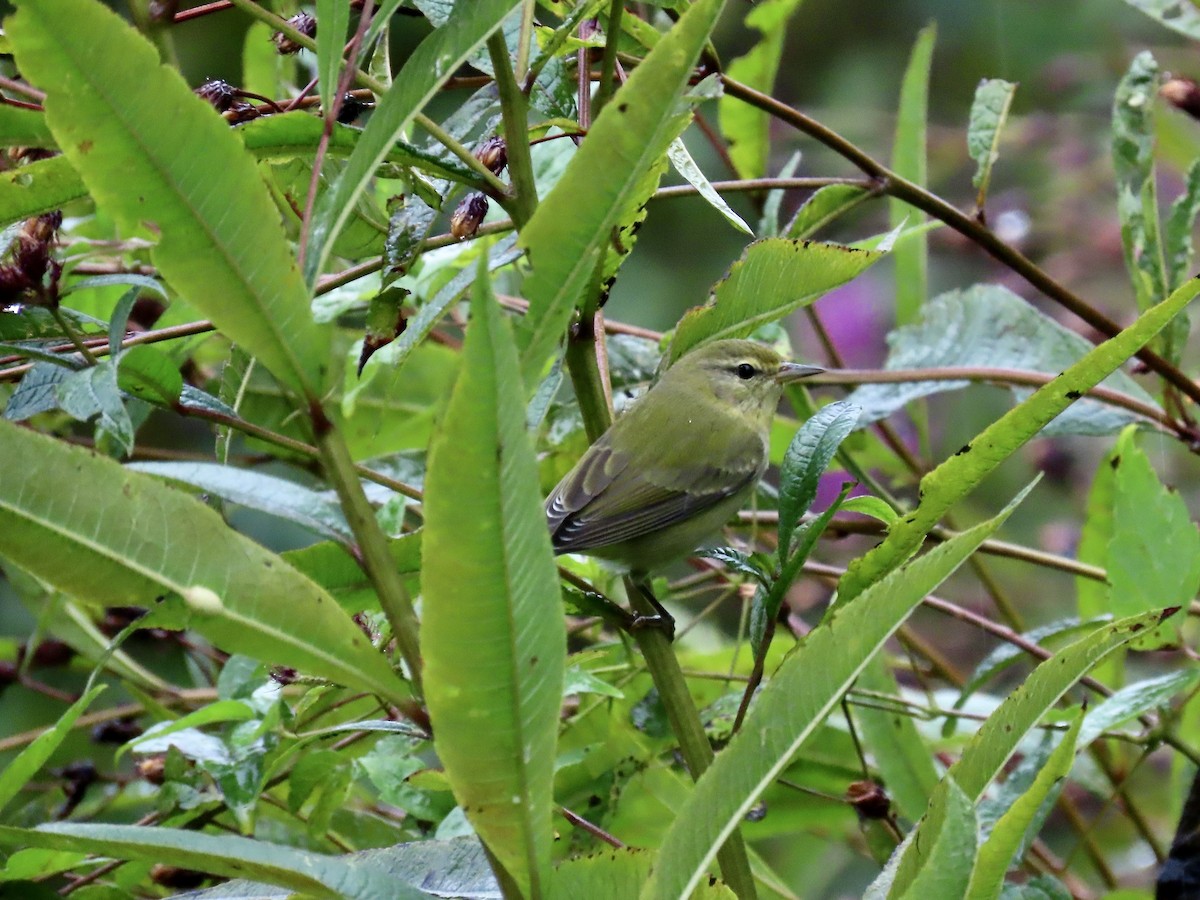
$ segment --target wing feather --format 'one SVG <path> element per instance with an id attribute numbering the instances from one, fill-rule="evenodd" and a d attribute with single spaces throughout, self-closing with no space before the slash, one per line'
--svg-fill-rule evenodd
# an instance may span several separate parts
<path id="1" fill-rule="evenodd" d="M 584 551 L 629 541 L 658 531 L 701 513 L 745 489 L 761 475 L 766 453 L 759 436 L 749 431 L 722 447 L 721 460 L 699 459 L 685 446 L 654 448 L 636 458 L 613 448 L 610 431 L 594 444 L 573 471 L 566 476 L 546 501 L 546 513 L 556 553 Z"/>

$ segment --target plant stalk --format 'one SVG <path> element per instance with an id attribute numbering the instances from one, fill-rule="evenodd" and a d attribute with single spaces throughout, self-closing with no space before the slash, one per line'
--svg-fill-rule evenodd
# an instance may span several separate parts
<path id="1" fill-rule="evenodd" d="M 389 552 L 387 540 L 366 497 L 347 446 L 334 425 L 325 414 L 319 403 L 313 402 L 311 415 L 316 442 L 326 475 L 335 488 L 342 508 L 357 542 L 361 564 L 376 591 L 381 606 L 388 620 L 402 657 L 409 671 L 409 677 L 415 694 L 421 697 L 421 663 L 418 639 L 418 624 L 408 592 Z"/>

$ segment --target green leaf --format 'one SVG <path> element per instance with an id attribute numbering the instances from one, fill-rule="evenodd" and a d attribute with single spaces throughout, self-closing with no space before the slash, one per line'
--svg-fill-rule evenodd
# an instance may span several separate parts
<path id="1" fill-rule="evenodd" d="M 330 498 L 291 480 L 260 472 L 212 463 L 181 461 L 135 462 L 127 464 L 126 468 L 193 486 L 227 501 L 291 521 L 323 537 L 345 543 L 353 543 L 352 532 L 339 505 Z"/>
<path id="2" fill-rule="evenodd" d="M 451 20 L 427 36 L 411 54 L 389 90 L 380 100 L 341 173 L 321 198 L 314 212 L 304 274 L 312 285 L 330 257 L 333 244 L 378 167 L 387 157 L 397 139 L 412 120 L 432 99 L 446 80 L 453 76 L 458 68 L 487 38 L 517 4 L 517 0 L 477 0 L 471 3 L 456 4 Z"/>
<path id="3" fill-rule="evenodd" d="M 1066 647 L 1038 666 L 983 723 L 945 777 L 954 779 L 974 803 L 1000 771 L 1023 738 L 1079 679 L 1108 654 L 1132 640 L 1144 630 L 1158 624 L 1166 611 L 1161 610 L 1125 618 L 1100 628 Z M 914 831 L 915 837 L 906 847 L 896 873 L 895 885 L 905 888 L 925 864 L 927 853 L 922 833 L 926 821 L 935 820 L 940 813 L 934 800 L 926 817 Z"/>
<path id="4" fill-rule="evenodd" d="M 839 595 L 851 599 L 918 549 L 926 534 L 956 502 L 964 497 L 998 465 L 1028 441 L 1085 392 L 1093 388 L 1158 333 L 1200 290 L 1200 279 L 1192 279 L 1162 303 L 1142 314 L 1134 323 L 1114 337 L 1089 351 L 1086 355 L 988 427 L 965 446 L 922 478 L 918 508 L 893 525 L 883 542 L 850 564 L 839 585 Z"/>
<path id="5" fill-rule="evenodd" d="M 399 884 L 418 886 L 425 892 L 422 896 L 463 897 L 499 900 L 501 894 L 489 867 L 483 847 L 474 836 L 444 840 L 423 840 L 349 854 L 339 859 L 351 865 L 365 865 L 385 871 Z M 191 900 L 287 900 L 295 895 L 292 891 L 237 879 L 215 887 L 188 895 Z"/>
<path id="6" fill-rule="evenodd" d="M 551 882 L 552 889 L 548 895 L 552 897 L 607 898 L 634 898 L 650 876 L 654 860 L 653 853 L 644 849 L 625 847 L 566 860 L 556 867 Z M 690 895 L 689 900 L 726 900 L 735 896 L 725 884 L 705 882 Z"/>
<path id="7" fill-rule="evenodd" d="M 323 120 L 303 110 L 261 117 L 238 127 L 247 149 L 260 160 L 282 162 L 298 158 L 310 159 L 315 156 L 325 128 Z M 476 176 L 458 161 L 427 152 L 401 140 L 397 140 L 389 147 L 384 160 L 394 165 L 419 168 L 439 177 L 471 183 Z M 364 133 L 363 129 L 335 122 L 328 140 L 327 157 L 346 158 L 352 154 Z"/>
<path id="8" fill-rule="evenodd" d="M 464 363 L 443 421 L 432 443 L 424 499 L 422 648 L 425 660 L 425 689 L 438 752 L 457 799 L 483 840 L 528 896 L 544 893 L 550 868 L 552 783 L 565 660 L 565 633 L 555 565 L 542 505 L 533 446 L 525 429 L 524 387 L 509 326 L 492 297 L 485 268 L 480 267 L 463 354 Z"/>
<path id="9" fill-rule="evenodd" d="M 830 464 L 841 443 L 855 426 L 860 410 L 850 402 L 838 401 L 825 406 L 808 419 L 792 439 L 785 454 L 780 472 L 778 537 L 780 561 L 788 557 L 793 533 L 802 516 L 815 500 L 820 479 Z"/>
<path id="10" fill-rule="evenodd" d="M 240 700 L 218 700 L 207 704 L 201 708 L 178 718 L 156 724 L 120 748 L 117 753 L 117 759 L 127 750 L 143 753 L 164 752 L 175 742 L 167 739 L 186 730 L 196 730 L 205 725 L 230 722 L 241 722 L 255 720 L 256 714 L 250 705 Z"/>
<path id="11" fill-rule="evenodd" d="M 242 79 L 240 83 L 244 90 L 269 97 L 280 96 L 283 87 L 294 82 L 296 69 L 295 57 L 278 53 L 272 40 L 274 29 L 263 21 L 253 21 L 246 30 L 241 52 Z"/>
<path id="12" fill-rule="evenodd" d="M 923 369 L 950 367 L 995 368 L 1051 374 L 1065 370 L 1095 346 L 1078 334 L 1062 326 L 1007 289 L 998 285 L 976 285 L 966 290 L 944 293 L 925 306 L 921 321 L 898 329 L 888 336 L 889 351 L 884 370 Z M 888 416 L 919 397 L 964 388 L 972 382 L 955 380 L 861 385 L 847 399 L 864 407 L 860 427 Z M 1121 408 L 1083 398 L 1053 421 L 1045 433 L 1110 434 L 1141 418 Z M 1104 387 L 1120 392 L 1144 404 L 1155 406 L 1154 400 L 1131 377 L 1119 371 L 1102 381 Z M 1031 388 L 1011 388 L 1018 400 L 1030 395 Z"/>
<path id="13" fill-rule="evenodd" d="M 357 352 L 352 350 L 355 359 L 352 365 L 347 367 L 347 378 L 342 401 L 343 415 L 353 416 L 359 398 L 365 395 L 373 381 L 383 371 L 390 368 L 399 368 L 434 329 L 454 304 L 460 301 L 472 284 L 475 276 L 472 268 L 467 267 L 453 277 L 419 308 L 415 316 L 408 320 L 404 331 L 393 341 L 374 353 L 360 373 L 351 382 L 351 374 L 357 366 Z M 519 251 L 515 250 L 516 236 L 511 235 L 502 239 L 487 251 L 489 271 L 495 271 L 510 264 L 520 257 Z"/>
<path id="14" fill-rule="evenodd" d="M 979 663 L 961 689 L 959 698 L 955 701 L 954 708 L 961 709 L 969 698 L 992 678 L 1025 658 L 1025 651 L 1015 644 L 1001 643 Z M 1081 621 L 1075 618 L 1060 620 L 1032 629 L 1020 635 L 1024 642 L 1038 646 L 1045 646 L 1057 637 L 1059 644 L 1063 643 L 1064 636 L 1075 637 L 1082 632 L 1090 632 L 1098 625 L 1111 621 L 1111 616 L 1106 615 Z"/>
<path id="15" fill-rule="evenodd" d="M 978 848 L 978 826 L 973 802 L 948 775 L 941 784 L 941 814 L 936 821 L 936 827 L 930 827 L 923 836 L 929 843 L 927 862 L 903 893 L 897 893 L 894 885 L 889 895 L 908 900 L 926 900 L 930 898 L 949 898 L 963 896 L 970 879 Z"/>
<path id="16" fill-rule="evenodd" d="M 1189 276 L 1194 255 L 1193 232 L 1197 216 L 1200 212 L 1200 160 L 1194 160 L 1186 175 L 1185 189 L 1173 202 L 1163 230 L 1163 239 L 1168 289 L 1173 290 L 1180 286 Z M 1181 348 L 1186 344 L 1190 329 L 1189 317 L 1185 312 L 1169 326 L 1164 341 L 1168 347 Z"/>
<path id="17" fill-rule="evenodd" d="M 73 371 L 60 365 L 43 362 L 36 362 L 31 369 L 22 379 L 6 404 L 3 415 L 4 420 L 17 422 L 26 420 L 39 413 L 59 408 L 58 392 L 61 386 L 74 376 Z"/>
<path id="18" fill-rule="evenodd" d="M 524 286 L 530 306 L 518 332 L 523 377 L 530 390 L 541 380 L 546 363 L 563 337 L 576 306 L 591 283 L 611 239 L 613 231 L 632 200 L 644 191 L 648 172 L 662 164 L 667 148 L 687 120 L 677 112 L 695 61 L 708 38 L 723 4 L 718 0 L 697 0 L 638 66 L 603 109 L 554 189 L 544 198 L 520 236 L 534 270 Z"/>
<path id="19" fill-rule="evenodd" d="M 983 79 L 977 86 L 969 116 L 967 139 L 968 153 L 978 166 L 971 182 L 978 190 L 977 207 L 982 210 L 988 191 L 992 169 L 999 156 L 998 147 L 1002 130 L 1006 122 L 1017 85 L 1001 79 Z"/>
<path id="20" fill-rule="evenodd" d="M 673 167 L 698 191 L 699 195 L 715 209 L 738 230 L 753 237 L 753 231 L 739 215 L 734 212 L 714 188 L 690 154 L 681 138 L 675 138 L 668 147 L 667 154 Z"/>
<path id="21" fill-rule="evenodd" d="M 800 0 L 765 0 L 748 11 L 745 18 L 746 25 L 759 31 L 762 36 L 749 52 L 729 63 L 725 70 L 729 77 L 763 93 L 771 94 L 779 67 L 787 31 L 787 21 L 800 4 Z M 718 119 L 722 134 L 727 138 L 730 156 L 739 177 L 745 179 L 761 178 L 766 172 L 770 146 L 768 133 L 770 118 L 767 113 L 739 99 L 724 95 L 718 102 Z"/>
<path id="22" fill-rule="evenodd" d="M 1103 732 L 1111 730 L 1134 718 L 1168 705 L 1171 698 L 1191 691 L 1200 680 L 1200 669 L 1190 669 L 1170 673 L 1146 679 L 1126 686 L 1115 692 L 1089 711 L 1084 718 L 1079 740 L 1080 746 L 1086 746 L 1099 737 Z"/>
<path id="23" fill-rule="evenodd" d="M 874 708 L 865 704 L 853 708 L 854 720 L 860 730 L 864 745 L 874 758 L 874 763 L 898 811 L 911 821 L 915 821 L 923 814 L 938 783 L 939 775 L 926 738 L 919 732 L 912 716 L 897 713 L 893 710 Z M 880 695 L 901 697 L 901 690 L 887 660 L 877 655 L 865 668 L 856 683 L 856 688 Z"/>
<path id="24" fill-rule="evenodd" d="M 901 85 L 892 166 L 895 173 L 920 187 L 927 182 L 926 138 L 930 70 L 937 31 L 936 24 L 930 24 L 918 34 Z M 896 299 L 896 321 L 902 325 L 915 321 L 926 298 L 928 282 L 928 247 L 926 234 L 923 233 L 894 250 L 894 264 Z M 889 222 L 892 229 L 901 228 L 914 214 L 914 209 L 903 201 L 892 199 L 889 203 Z"/>
<path id="25" fill-rule="evenodd" d="M 999 900 L 1073 900 L 1073 894 L 1058 879 L 1051 875 L 1038 875 L 1019 885 L 1005 882 Z M 1108 893 L 1108 900 L 1149 900 L 1149 894 L 1142 894 L 1138 892 L 1131 892 L 1127 894 L 1123 891 L 1118 890 Z"/>
<path id="26" fill-rule="evenodd" d="M 85 712 L 95 698 L 105 689 L 105 685 L 96 685 L 59 716 L 55 724 L 32 741 L 9 763 L 0 772 L 0 810 L 7 806 L 46 763 L 71 732 L 77 719 Z"/>
<path id="27" fill-rule="evenodd" d="M 771 238 L 751 243 L 725 278 L 715 286 L 713 298 L 705 305 L 688 311 L 680 321 L 667 352 L 668 359 L 673 362 L 689 350 L 710 340 L 748 336 L 761 325 L 775 321 L 795 310 L 810 304 L 826 292 L 851 280 L 884 256 L 883 252 L 854 249 L 836 244 Z"/>
<path id="28" fill-rule="evenodd" d="M 995 824 L 980 848 L 966 896 L 969 900 L 991 900 L 1001 891 L 1005 875 L 1025 841 L 1026 834 L 1037 820 L 1044 803 L 1059 782 L 1065 779 L 1071 768 L 1077 748 L 1082 717 L 1075 713 L 1069 727 L 1034 780 L 1033 784 L 1013 802 Z"/>
<path id="29" fill-rule="evenodd" d="M 1197 216 L 1200 212 L 1200 160 L 1195 160 L 1189 168 L 1186 176 L 1185 189 L 1173 203 L 1164 230 L 1164 240 L 1168 269 L 1168 284 L 1173 291 L 1188 277 L 1194 255 L 1193 230 Z"/>
<path id="30" fill-rule="evenodd" d="M 428 895 L 364 861 L 323 855 L 241 836 L 207 834 L 191 830 L 144 826 L 56 823 L 33 829 L 0 827 L 0 843 L 18 846 L 83 851 L 110 857 L 160 863 L 231 877 L 245 875 L 316 897 L 352 900 L 423 900 Z"/>
<path id="31" fill-rule="evenodd" d="M 1167 28 L 1196 40 L 1200 40 L 1200 13 L 1195 6 L 1182 0 L 1125 0 L 1129 5 L 1154 19 Z"/>
<path id="32" fill-rule="evenodd" d="M 899 515 L 894 508 L 885 501 L 877 497 L 864 495 L 850 498 L 842 505 L 841 510 L 845 512 L 853 512 L 868 516 L 881 522 L 888 526 L 898 520 Z"/>
<path id="33" fill-rule="evenodd" d="M 1110 589 L 1108 595 L 1109 607 L 1114 615 L 1123 616 L 1168 606 L 1186 606 L 1200 588 L 1200 534 L 1182 498 L 1162 484 L 1145 452 L 1137 446 L 1135 432 L 1131 428 L 1121 435 L 1116 450 L 1113 508 L 1113 530 L 1109 544 L 1106 565 Z M 1139 641 L 1141 648 L 1156 646 L 1154 639 L 1172 641 L 1179 640 L 1177 626 L 1151 636 L 1150 643 Z"/>
<path id="34" fill-rule="evenodd" d="M 1159 71 L 1153 56 L 1147 51 L 1136 56 L 1118 87 L 1113 103 L 1113 132 L 1112 155 L 1117 182 L 1118 204 L 1125 258 L 1140 309 L 1145 310 L 1166 296 L 1168 277 L 1163 247 L 1160 238 L 1155 177 L 1153 108 L 1159 82 Z"/>
<path id="35" fill-rule="evenodd" d="M 0 146 L 7 147 L 30 146 L 48 148 L 55 147 L 54 139 L 42 112 L 5 103 L 0 105 Z"/>
<path id="36" fill-rule="evenodd" d="M 1115 485 L 1116 447 L 1115 443 L 1099 462 L 1087 497 L 1086 510 L 1076 555 L 1079 562 L 1103 569 L 1108 560 L 1108 554 L 1114 528 L 1113 514 Z M 1090 620 L 1109 615 L 1109 582 L 1076 575 L 1075 580 L 1078 616 L 1083 620 Z M 1123 681 L 1123 661 L 1118 653 L 1099 665 L 1094 676 L 1104 684 L 1115 687 Z"/>
<path id="37" fill-rule="evenodd" d="M 0 553 L 42 580 L 72 596 L 104 605 L 153 605 L 156 598 L 175 593 L 193 600 L 193 626 L 222 649 L 286 665 L 400 702 L 409 693 L 355 623 L 339 609 L 329 595 L 274 554 L 229 529 L 215 512 L 196 500 L 143 474 L 127 471 L 113 461 L 4 422 L 0 426 L 0 454 L 7 462 L 0 470 Z M 64 484 L 87 485 L 86 497 L 61 489 Z"/>
<path id="38" fill-rule="evenodd" d="M 817 729 L 870 660 L 922 599 L 947 577 L 1004 521 L 1012 510 L 1012 504 L 997 517 L 959 535 L 869 586 L 855 602 L 838 602 L 786 660 L 758 696 L 741 729 L 696 784 L 664 837 L 650 882 L 642 892 L 643 899 L 684 897 L 701 880 L 717 849 L 757 801 L 761 793 L 788 764 L 799 747 Z"/>
<path id="39" fill-rule="evenodd" d="M 238 137 L 207 103 L 195 96 L 176 71 L 159 64 L 155 48 L 114 13 L 93 0 L 50 0 L 24 5 L 7 23 L 21 71 L 47 92 L 46 116 L 63 152 L 87 184 L 98 204 L 115 216 L 130 233 L 148 221 L 161 236 L 152 256 L 164 279 L 232 339 L 257 356 L 280 381 L 297 392 L 316 397 L 326 359 L 325 334 L 311 321 L 307 295 L 268 193 Z"/>
<path id="40" fill-rule="evenodd" d="M 73 201 L 85 196 L 88 190 L 68 160 L 61 155 L 37 161 L 0 173 L 0 226 L 59 209 Z M 0 104 L 0 110 L 10 108 Z"/>
<path id="41" fill-rule="evenodd" d="M 299 571 L 317 583 L 335 597 L 343 608 L 355 612 L 367 608 L 378 607 L 371 583 L 357 562 L 343 544 L 327 541 L 297 550 L 286 551 L 281 555 Z M 413 574 L 420 570 L 422 532 L 418 531 L 390 541 L 389 550 L 400 574 Z"/>
<path id="42" fill-rule="evenodd" d="M 56 397 L 61 408 L 75 419 L 86 422 L 97 416 L 101 428 L 115 438 L 125 454 L 132 453 L 134 442 L 134 425 L 124 404 L 118 387 L 116 367 L 111 360 L 104 360 L 95 366 L 75 372 L 56 387 Z"/>
<path id="43" fill-rule="evenodd" d="M 343 48 L 346 44 L 350 15 L 350 4 L 336 0 L 316 0 L 316 18 L 319 24 L 316 36 L 318 89 L 323 115 L 328 116 L 332 108 L 343 64 Z"/>
<path id="44" fill-rule="evenodd" d="M 135 688 L 151 692 L 165 692 L 173 689 L 165 681 L 139 664 L 123 651 L 113 649 L 111 639 L 101 632 L 93 620 L 92 615 L 79 604 L 57 592 L 46 589 L 44 585 L 8 561 L 4 561 L 5 576 L 16 592 L 20 602 L 49 634 L 64 642 L 89 661 L 101 664 L 106 671 L 126 680 Z"/>
<path id="45" fill-rule="evenodd" d="M 786 231 L 785 236 L 792 239 L 806 239 L 834 220 L 872 197 L 871 191 L 854 185 L 835 184 L 822 187 L 810 196 L 797 211 Z"/>
<path id="46" fill-rule="evenodd" d="M 119 353 L 117 367 L 117 385 L 124 391 L 134 396 L 162 406 L 171 407 L 179 400 L 183 389 L 183 379 L 177 363 L 163 351 L 148 345 L 136 345 Z"/>

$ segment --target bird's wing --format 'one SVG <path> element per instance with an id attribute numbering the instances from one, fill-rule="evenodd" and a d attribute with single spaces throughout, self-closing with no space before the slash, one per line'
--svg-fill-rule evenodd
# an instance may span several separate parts
<path id="1" fill-rule="evenodd" d="M 722 460 L 697 459 L 683 447 L 664 448 L 637 460 L 615 450 L 604 437 L 593 446 L 576 470 L 563 480 L 546 501 L 546 512 L 556 552 L 582 551 L 624 542 L 665 528 L 696 515 L 745 489 L 759 477 L 763 455 L 760 438 L 751 432 L 723 449 Z"/>

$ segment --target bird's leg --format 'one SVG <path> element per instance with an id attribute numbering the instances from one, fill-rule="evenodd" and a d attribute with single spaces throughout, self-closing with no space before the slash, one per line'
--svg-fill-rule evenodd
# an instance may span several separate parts
<path id="1" fill-rule="evenodd" d="M 626 578 L 627 588 L 631 588 L 639 594 L 650 606 L 656 612 L 652 615 L 639 614 L 635 608 L 633 617 L 628 627 L 630 632 L 648 628 L 660 629 L 666 636 L 668 641 L 673 641 L 675 629 L 675 622 L 673 618 L 657 599 L 654 594 L 646 577 L 632 574 Z M 633 598 L 631 593 L 630 599 L 633 606 Z"/>

